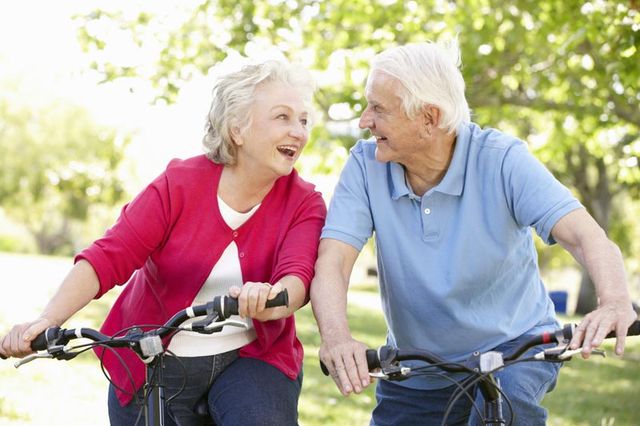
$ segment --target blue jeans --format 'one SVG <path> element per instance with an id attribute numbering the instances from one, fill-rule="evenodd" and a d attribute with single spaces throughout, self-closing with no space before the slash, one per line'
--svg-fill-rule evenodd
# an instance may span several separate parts
<path id="1" fill-rule="evenodd" d="M 418 390 L 405 387 L 383 380 L 379 380 L 376 391 L 377 405 L 373 411 L 370 426 L 403 425 L 441 425 L 449 397 L 458 389 L 455 385 L 443 389 L 425 390 Z M 515 414 L 514 425 L 546 425 L 547 410 L 540 405 L 545 394 L 553 389 L 556 382 L 560 364 L 544 362 L 527 362 L 512 365 L 496 373 L 495 377 L 499 378 L 502 389 L 511 403 Z M 471 401 L 464 396 L 459 398 L 446 421 L 446 425 L 481 425 L 482 423 Z M 499 346 L 495 350 L 506 353 L 528 335 Z M 481 395 L 476 391 L 474 402 L 482 413 L 484 405 Z M 503 415 L 508 425 L 511 419 L 507 403 L 503 401 Z M 523 358 L 539 352 L 544 348 L 539 346 L 528 351 Z"/>
<path id="2" fill-rule="evenodd" d="M 260 360 L 249 358 L 239 358 L 236 351 L 214 356 L 179 358 L 187 372 L 184 390 L 174 399 L 168 403 L 167 425 L 212 425 L 224 426 L 247 425 L 297 425 L 297 405 L 302 383 L 302 372 L 296 380 L 291 380 L 278 369 Z M 122 426 L 144 425 L 144 416 L 135 400 L 122 408 L 116 398 L 114 387 L 110 386 L 108 402 L 111 425 Z M 184 371 L 176 359 L 166 356 L 164 374 L 165 396 L 168 400 L 181 389 L 185 379 Z M 194 414 L 194 408 L 203 399 L 207 400 L 210 420 Z"/>

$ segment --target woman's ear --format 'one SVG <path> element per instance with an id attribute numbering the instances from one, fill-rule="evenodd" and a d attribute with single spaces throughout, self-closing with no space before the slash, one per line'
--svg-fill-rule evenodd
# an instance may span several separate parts
<path id="1" fill-rule="evenodd" d="M 243 145 L 242 134 L 242 133 L 239 126 L 232 126 L 230 130 L 230 135 L 232 140 L 235 144 L 239 146 Z"/>

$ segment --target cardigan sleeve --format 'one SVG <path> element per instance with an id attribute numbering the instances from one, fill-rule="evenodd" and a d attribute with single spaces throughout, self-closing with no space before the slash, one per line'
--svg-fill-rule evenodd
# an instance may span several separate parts
<path id="1" fill-rule="evenodd" d="M 124 206 L 119 217 L 116 222 L 104 235 L 75 257 L 75 262 L 85 258 L 95 270 L 100 282 L 100 289 L 95 297 L 98 298 L 116 285 L 121 285 L 127 282 L 135 270 L 141 268 L 153 251 L 162 244 L 168 234 L 171 211 L 170 194 L 168 187 L 166 172 L 158 177 L 129 203 Z"/>
<path id="2" fill-rule="evenodd" d="M 318 250 L 319 238 L 326 216 L 326 207 L 320 192 L 312 191 L 300 204 L 289 227 L 286 232 L 283 242 L 278 253 L 275 267 L 271 279 L 272 284 L 288 275 L 294 275 L 301 279 L 308 293 L 309 287 L 314 274 L 314 268 Z"/>

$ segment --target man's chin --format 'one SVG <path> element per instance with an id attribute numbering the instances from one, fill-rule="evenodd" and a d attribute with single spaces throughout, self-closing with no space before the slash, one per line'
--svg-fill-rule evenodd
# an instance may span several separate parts
<path id="1" fill-rule="evenodd" d="M 375 157 L 376 161 L 384 163 L 390 161 L 390 157 L 389 159 L 387 155 L 386 156 L 384 150 L 381 150 L 380 147 L 376 147 L 375 153 Z"/>

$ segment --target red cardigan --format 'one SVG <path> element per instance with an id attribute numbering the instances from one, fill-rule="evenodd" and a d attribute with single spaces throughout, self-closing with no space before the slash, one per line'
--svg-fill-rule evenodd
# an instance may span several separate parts
<path id="1" fill-rule="evenodd" d="M 93 266 L 101 283 L 97 299 L 114 286 L 129 282 L 110 311 L 101 329 L 103 333 L 110 335 L 134 324 L 162 324 L 178 311 L 190 305 L 226 247 L 233 241 L 238 245 L 243 281 L 274 283 L 286 275 L 294 275 L 300 278 L 308 290 L 313 275 L 320 232 L 327 212 L 324 201 L 313 185 L 302 180 L 295 170 L 289 175 L 278 179 L 253 216 L 234 232 L 221 217 L 217 201 L 218 185 L 223 167 L 202 156 L 189 159 L 171 161 L 166 170 L 123 209 L 117 221 L 104 236 L 76 256 L 75 261 L 85 259 Z M 254 321 L 257 339 L 240 350 L 240 356 L 258 358 L 276 367 L 293 380 L 301 370 L 303 348 L 295 333 L 294 315 L 287 318 L 265 322 Z M 97 354 L 103 357 L 105 367 L 114 383 L 130 393 L 116 392 L 123 406 L 133 398 L 130 394 L 144 383 L 145 366 L 131 350 L 117 350 L 126 363 L 126 369 L 112 352 L 98 349 Z M 132 372 L 133 386 L 127 374 L 127 368 Z"/>

